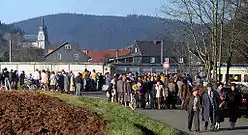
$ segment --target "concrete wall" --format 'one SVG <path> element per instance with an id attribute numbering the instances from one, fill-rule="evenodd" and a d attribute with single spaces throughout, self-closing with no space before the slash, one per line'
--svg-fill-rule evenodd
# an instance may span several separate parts
<path id="1" fill-rule="evenodd" d="M 93 71 L 91 70 L 95 69 L 97 73 L 98 72 L 104 73 L 109 71 L 109 68 L 105 66 L 104 68 L 103 63 L 65 63 L 61 63 L 43 62 L 5 62 L 0 62 L 0 69 L 2 72 L 2 69 L 6 68 L 9 70 L 14 69 L 12 70 L 16 70 L 20 73 L 21 71 L 25 71 L 27 73 L 32 73 L 36 70 L 34 69 L 44 70 L 42 69 L 53 71 L 59 71 L 63 70 L 68 71 L 73 71 L 74 73 L 83 72 L 85 69 L 86 67 L 89 71 Z"/>

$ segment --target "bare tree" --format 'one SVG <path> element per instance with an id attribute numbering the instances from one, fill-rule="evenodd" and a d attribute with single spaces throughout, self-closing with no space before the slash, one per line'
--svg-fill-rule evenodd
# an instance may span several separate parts
<path id="1" fill-rule="evenodd" d="M 192 53 L 197 54 L 197 57 L 199 57 L 205 66 L 205 73 L 210 81 L 211 75 L 211 68 L 213 72 L 212 76 L 214 81 L 217 81 L 217 61 L 221 62 L 222 53 L 218 53 L 218 49 L 222 50 L 222 47 L 223 29 L 220 29 L 221 24 L 224 19 L 223 17 L 225 12 L 225 0 L 170 0 L 170 6 L 166 5 L 163 11 L 168 15 L 173 18 L 182 20 L 185 24 L 187 33 L 191 35 L 185 40 L 190 44 L 192 49 L 190 49 Z M 194 52 L 195 49 L 197 53 Z"/>

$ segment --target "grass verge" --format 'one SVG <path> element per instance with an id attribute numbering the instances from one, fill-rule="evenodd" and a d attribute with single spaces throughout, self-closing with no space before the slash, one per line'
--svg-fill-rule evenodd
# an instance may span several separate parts
<path id="1" fill-rule="evenodd" d="M 176 129 L 170 128 L 164 124 L 145 116 L 137 113 L 136 112 L 126 108 L 122 107 L 117 104 L 113 103 L 108 103 L 108 101 L 104 99 L 94 99 L 86 97 L 81 97 L 63 94 L 58 93 L 46 92 L 38 92 L 40 93 L 56 97 L 69 104 L 70 104 L 84 108 L 85 108 L 92 112 L 96 113 L 101 116 L 108 121 L 108 125 L 107 126 L 109 135 L 156 135 L 177 135 L 186 134 Z"/>

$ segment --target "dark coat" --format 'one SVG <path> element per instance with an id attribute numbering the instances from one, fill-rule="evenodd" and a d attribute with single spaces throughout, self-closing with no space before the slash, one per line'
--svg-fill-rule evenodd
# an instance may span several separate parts
<path id="1" fill-rule="evenodd" d="M 183 105 L 184 109 L 185 109 L 189 112 L 187 113 L 191 113 L 193 110 L 194 102 L 194 98 L 195 98 L 193 94 L 190 95 L 192 96 L 190 96 L 187 98 L 186 98 L 184 106 Z M 198 101 L 196 105 L 197 109 L 197 111 L 200 111 L 201 107 L 201 97 L 198 95 L 197 94 L 198 100 Z"/>
<path id="2" fill-rule="evenodd" d="M 212 91 L 213 93 L 213 98 L 214 106 L 212 106 L 209 98 L 208 92 L 204 92 L 202 95 L 202 99 L 203 115 L 203 119 L 204 121 L 208 121 L 209 120 L 211 111 L 210 112 L 211 108 L 215 108 L 212 110 L 216 112 L 217 109 L 219 104 L 220 104 L 219 96 L 217 92 L 216 91 Z"/>
<path id="3" fill-rule="evenodd" d="M 122 80 L 118 80 L 117 83 L 117 92 L 119 93 L 123 93 L 124 91 L 124 81 Z"/>
<path id="4" fill-rule="evenodd" d="M 130 83 L 128 82 L 124 82 L 124 101 L 126 102 L 130 102 L 131 100 L 131 96 L 132 88 Z"/>
<path id="5" fill-rule="evenodd" d="M 242 97 L 239 91 L 237 90 L 233 91 L 231 91 L 227 93 L 226 99 L 229 113 L 230 113 L 230 121 L 236 122 L 237 118 L 239 115 L 239 105 L 240 107 Z"/>

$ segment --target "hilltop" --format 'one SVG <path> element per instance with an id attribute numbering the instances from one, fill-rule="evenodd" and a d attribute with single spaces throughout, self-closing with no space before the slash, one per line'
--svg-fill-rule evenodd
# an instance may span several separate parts
<path id="1" fill-rule="evenodd" d="M 113 16 L 99 16 L 93 15 L 75 14 L 71 14 L 68 13 L 64 14 L 57 14 L 38 17 L 14 23 L 12 24 L 15 26 L 22 29 L 26 33 L 32 34 L 36 34 L 38 30 L 38 26 L 41 24 L 41 19 L 45 18 L 45 25 L 47 26 L 49 39 L 52 44 L 58 44 L 66 40 L 79 46 L 83 49 L 100 49 L 121 48 L 126 47 L 134 42 L 134 40 L 148 40 L 161 39 L 172 40 L 177 30 L 183 27 L 180 21 L 176 20 L 164 19 L 157 17 L 130 15 L 125 17 Z"/>

